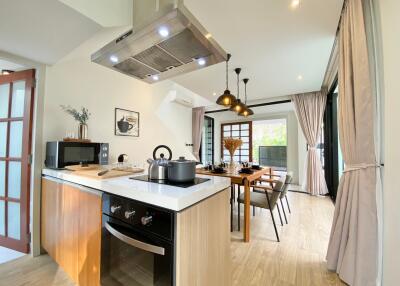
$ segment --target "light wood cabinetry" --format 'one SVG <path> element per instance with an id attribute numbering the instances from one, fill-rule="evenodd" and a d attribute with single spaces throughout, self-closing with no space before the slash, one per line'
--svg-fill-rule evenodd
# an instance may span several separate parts
<path id="1" fill-rule="evenodd" d="M 42 246 L 48 253 L 65 271 L 78 285 L 84 286 L 88 285 L 92 286 L 99 285 L 100 277 L 100 253 L 101 231 L 101 198 L 100 194 L 89 192 L 84 189 L 67 184 L 44 178 L 42 179 L 41 232 L 41 242 Z"/>
<path id="2" fill-rule="evenodd" d="M 211 286 L 231 286 L 231 262 L 230 239 L 230 217 L 229 190 L 227 189 L 177 214 L 177 239 L 176 276 L 177 286 L 202 286 L 206 285 Z"/>

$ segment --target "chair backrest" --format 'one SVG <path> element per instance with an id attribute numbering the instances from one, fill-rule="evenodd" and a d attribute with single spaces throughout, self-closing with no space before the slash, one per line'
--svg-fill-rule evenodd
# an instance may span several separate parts
<path id="1" fill-rule="evenodd" d="M 281 176 L 275 183 L 272 194 L 270 200 L 271 208 L 275 208 L 274 207 L 277 201 L 281 195 L 285 186 L 286 176 Z"/>
<path id="2" fill-rule="evenodd" d="M 283 188 L 282 192 L 280 196 L 282 199 L 285 196 L 288 191 L 290 183 L 292 182 L 293 176 L 293 172 L 289 171 L 291 172 L 287 172 L 286 177 Z"/>

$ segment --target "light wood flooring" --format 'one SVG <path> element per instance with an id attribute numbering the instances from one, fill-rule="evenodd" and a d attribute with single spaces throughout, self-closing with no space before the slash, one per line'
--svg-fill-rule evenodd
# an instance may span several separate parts
<path id="1" fill-rule="evenodd" d="M 236 231 L 232 233 L 233 286 L 268 285 L 290 286 L 313 285 L 317 286 L 328 285 L 344 285 L 335 274 L 326 270 L 325 256 L 328 242 L 334 207 L 329 198 L 313 197 L 298 193 L 289 193 L 289 199 L 291 204 L 292 214 L 288 216 L 289 224 L 282 227 L 279 224 L 279 219 L 276 214 L 281 242 L 277 243 L 270 215 L 264 210 L 257 210 L 256 216 L 251 218 L 251 242 L 246 244 L 241 241 L 242 233 Z M 26 256 L 4 264 L 0 264 L 0 286 L 69 286 L 74 284 L 49 256 L 44 255 L 36 258 Z M 237 220 L 235 215 L 234 224 L 235 230 Z"/>

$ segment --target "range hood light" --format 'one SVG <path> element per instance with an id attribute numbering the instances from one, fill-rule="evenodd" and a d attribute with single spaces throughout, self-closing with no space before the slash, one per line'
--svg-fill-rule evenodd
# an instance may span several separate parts
<path id="1" fill-rule="evenodd" d="M 159 80 L 159 76 L 157 75 L 153 75 L 152 78 L 154 81 L 158 81 Z"/>
<path id="2" fill-rule="evenodd" d="M 119 60 L 117 56 L 113 55 L 111 56 L 110 57 L 110 61 L 113 63 L 118 63 Z"/>
<path id="3" fill-rule="evenodd" d="M 206 60 L 203 58 L 198 59 L 197 61 L 200 66 L 204 66 L 206 64 Z"/>
<path id="4" fill-rule="evenodd" d="M 167 27 L 160 27 L 158 30 L 159 35 L 164 38 L 168 37 L 169 35 L 169 31 Z"/>

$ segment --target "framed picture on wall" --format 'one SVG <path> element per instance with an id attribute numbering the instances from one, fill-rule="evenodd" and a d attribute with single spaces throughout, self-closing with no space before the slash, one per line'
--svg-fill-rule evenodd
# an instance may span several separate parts
<path id="1" fill-rule="evenodd" d="M 137 112 L 119 108 L 115 108 L 115 135 L 120 136 L 126 136 L 139 137 L 139 113 Z"/>

